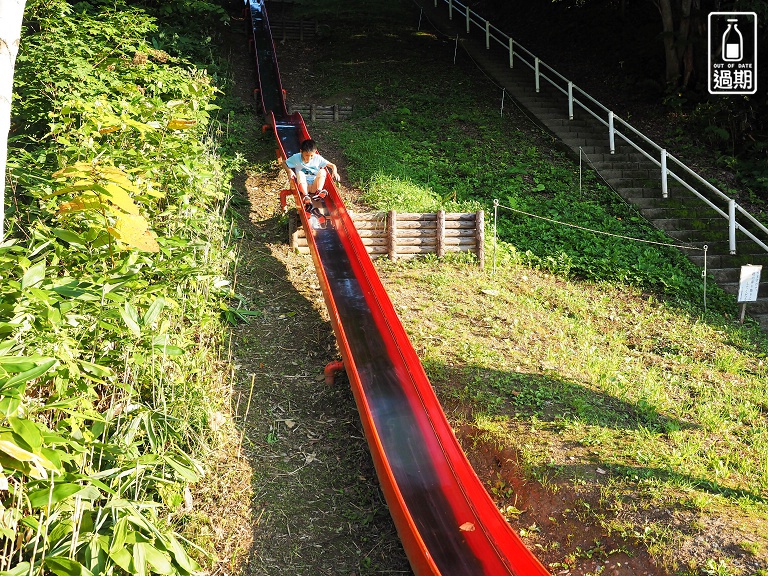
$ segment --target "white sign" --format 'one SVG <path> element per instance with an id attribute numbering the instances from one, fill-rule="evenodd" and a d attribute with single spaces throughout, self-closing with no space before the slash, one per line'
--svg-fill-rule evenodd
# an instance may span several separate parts
<path id="1" fill-rule="evenodd" d="M 738 297 L 738 303 L 757 301 L 762 265 L 743 265 L 741 269 Z"/>
<path id="2" fill-rule="evenodd" d="M 714 12 L 709 14 L 708 23 L 708 89 L 710 94 L 755 94 L 757 90 L 757 56 L 758 40 L 757 15 L 753 12 Z"/>

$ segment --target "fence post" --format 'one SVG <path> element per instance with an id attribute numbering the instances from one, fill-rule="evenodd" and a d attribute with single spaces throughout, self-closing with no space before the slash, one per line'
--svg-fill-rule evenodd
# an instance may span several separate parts
<path id="1" fill-rule="evenodd" d="M 445 211 L 440 209 L 437 213 L 436 246 L 436 253 L 439 258 L 444 256 L 445 252 Z"/>
<path id="2" fill-rule="evenodd" d="M 736 201 L 733 199 L 729 199 L 728 207 L 729 215 L 729 244 L 730 254 L 735 256 L 736 252 Z"/>
<path id="3" fill-rule="evenodd" d="M 573 82 L 569 80 L 568 85 L 568 106 L 569 120 L 573 120 L 574 118 L 573 84 Z"/>
<path id="4" fill-rule="evenodd" d="M 511 38 L 509 38 L 509 67 L 512 68 L 514 67 L 514 40 Z"/>
<path id="5" fill-rule="evenodd" d="M 477 210 L 475 217 L 475 223 L 476 253 L 479 263 L 480 269 L 483 270 L 485 266 L 484 241 L 484 210 Z"/>
<path id="6" fill-rule="evenodd" d="M 396 211 L 392 210 L 388 212 L 387 221 L 387 246 L 389 259 L 393 261 L 397 259 L 397 215 Z"/>
<path id="7" fill-rule="evenodd" d="M 615 154 L 615 139 L 614 118 L 614 113 L 611 111 L 609 111 L 609 140 L 610 154 Z"/>
<path id="8" fill-rule="evenodd" d="M 662 196 L 664 199 L 668 198 L 668 184 L 667 161 L 667 153 L 666 149 L 661 149 L 661 156 L 660 160 L 661 164 L 661 174 Z"/>
<path id="9" fill-rule="evenodd" d="M 535 57 L 535 87 L 536 93 L 540 93 L 540 74 L 539 65 L 540 61 L 538 57 Z"/>
<path id="10" fill-rule="evenodd" d="M 437 8 L 438 2 L 438 0 L 434 0 L 434 7 Z"/>
<path id="11" fill-rule="evenodd" d="M 470 11 L 469 7 L 467 7 L 466 12 L 466 33 L 469 34 L 471 30 L 470 29 L 470 22 L 471 24 L 470 17 Z"/>
<path id="12" fill-rule="evenodd" d="M 487 19 L 486 22 L 486 27 L 485 25 L 486 33 L 486 49 L 490 49 L 490 23 Z M 467 10 L 469 11 L 469 7 Z"/>
<path id="13" fill-rule="evenodd" d="M 453 0 L 449 0 L 449 19 L 452 20 L 453 18 Z"/>

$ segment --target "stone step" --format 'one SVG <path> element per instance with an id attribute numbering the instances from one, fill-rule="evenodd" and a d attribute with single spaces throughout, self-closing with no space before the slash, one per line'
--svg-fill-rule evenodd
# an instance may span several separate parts
<path id="1" fill-rule="evenodd" d="M 735 254 L 737 255 L 711 253 L 708 251 L 706 258 L 706 265 L 708 270 L 713 269 L 736 269 L 740 270 L 742 265 L 763 265 L 763 278 L 768 282 L 768 254 Z M 688 254 L 688 258 L 693 262 L 704 269 L 705 261 L 704 252 L 697 251 Z"/>
<path id="2" fill-rule="evenodd" d="M 614 161 L 592 161 L 590 164 L 597 170 L 601 172 L 608 170 L 622 170 L 633 171 L 642 170 L 652 176 L 657 175 L 661 178 L 660 170 L 649 162 L 644 162 L 632 159 L 621 160 L 620 158 Z"/>
<path id="3" fill-rule="evenodd" d="M 710 249 L 717 243 L 723 243 L 727 245 L 728 239 L 728 230 L 727 226 L 720 228 L 711 226 L 704 228 L 670 229 L 664 230 L 667 235 L 674 239 L 688 243 L 697 242 L 702 242 L 709 243 Z"/>
<path id="4" fill-rule="evenodd" d="M 575 119 L 571 120 L 567 118 L 567 110 L 560 114 L 560 113 L 538 117 L 541 120 L 553 127 L 557 127 L 565 131 L 580 128 L 592 128 L 598 125 L 585 119 Z"/>
<path id="5" fill-rule="evenodd" d="M 668 218 L 712 219 L 720 219 L 719 215 L 712 209 L 706 206 L 700 205 L 690 205 L 683 203 L 676 207 L 669 205 L 670 199 L 659 198 L 660 202 L 651 207 L 638 207 L 642 215 L 649 220 Z"/>
<path id="6" fill-rule="evenodd" d="M 759 259 L 765 256 L 765 251 L 761 250 L 760 247 L 750 240 L 744 240 L 742 236 L 737 236 L 736 251 L 735 257 L 747 259 Z M 727 240 L 694 240 L 687 243 L 688 245 L 704 249 L 705 244 L 708 248 L 708 256 L 719 255 L 730 255 L 729 242 Z"/>
<path id="7" fill-rule="evenodd" d="M 751 313 L 768 314 L 768 283 L 761 282 L 757 301 L 748 303 L 748 309 Z M 726 282 L 717 284 L 726 292 L 733 295 L 738 295 L 739 289 L 739 282 Z"/>
<path id="8" fill-rule="evenodd" d="M 660 218 L 651 220 L 654 226 L 659 229 L 666 232 L 671 231 L 683 231 L 708 233 L 714 231 L 719 231 L 723 228 L 722 224 L 725 224 L 725 230 L 727 233 L 727 222 L 721 221 L 715 221 L 707 219 L 673 218 Z"/>
<path id="9" fill-rule="evenodd" d="M 618 190 L 620 194 L 635 205 L 639 210 L 652 209 L 664 209 L 668 208 L 685 210 L 694 206 L 689 200 L 681 198 L 664 198 L 662 197 L 660 188 L 649 188 L 625 188 Z"/>

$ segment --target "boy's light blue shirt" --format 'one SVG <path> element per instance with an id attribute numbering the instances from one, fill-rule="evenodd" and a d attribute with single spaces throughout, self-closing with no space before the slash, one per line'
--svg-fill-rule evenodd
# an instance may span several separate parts
<path id="1" fill-rule="evenodd" d="M 301 153 L 300 152 L 293 155 L 286 160 L 286 165 L 293 170 L 300 170 L 306 177 L 307 183 L 309 184 L 313 183 L 318 171 L 326 167 L 330 163 L 320 155 L 316 153 L 308 163 L 305 163 L 302 159 Z"/>

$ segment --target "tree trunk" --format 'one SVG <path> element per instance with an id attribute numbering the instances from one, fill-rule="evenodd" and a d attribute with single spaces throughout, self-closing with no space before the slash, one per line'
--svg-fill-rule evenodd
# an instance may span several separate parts
<path id="1" fill-rule="evenodd" d="M 665 76 L 667 87 L 676 86 L 680 77 L 680 60 L 676 45 L 676 35 L 673 11 L 671 0 L 658 0 L 657 5 L 661 14 L 663 30 L 663 40 L 665 52 L 666 73 Z"/>
<path id="2" fill-rule="evenodd" d="M 26 0 L 0 0 L 0 174 L 2 178 L 0 185 L 0 243 L 4 240 L 5 189 L 7 161 L 7 145 L 10 128 L 11 110 L 14 67 L 19 47 L 23 14 Z"/>

